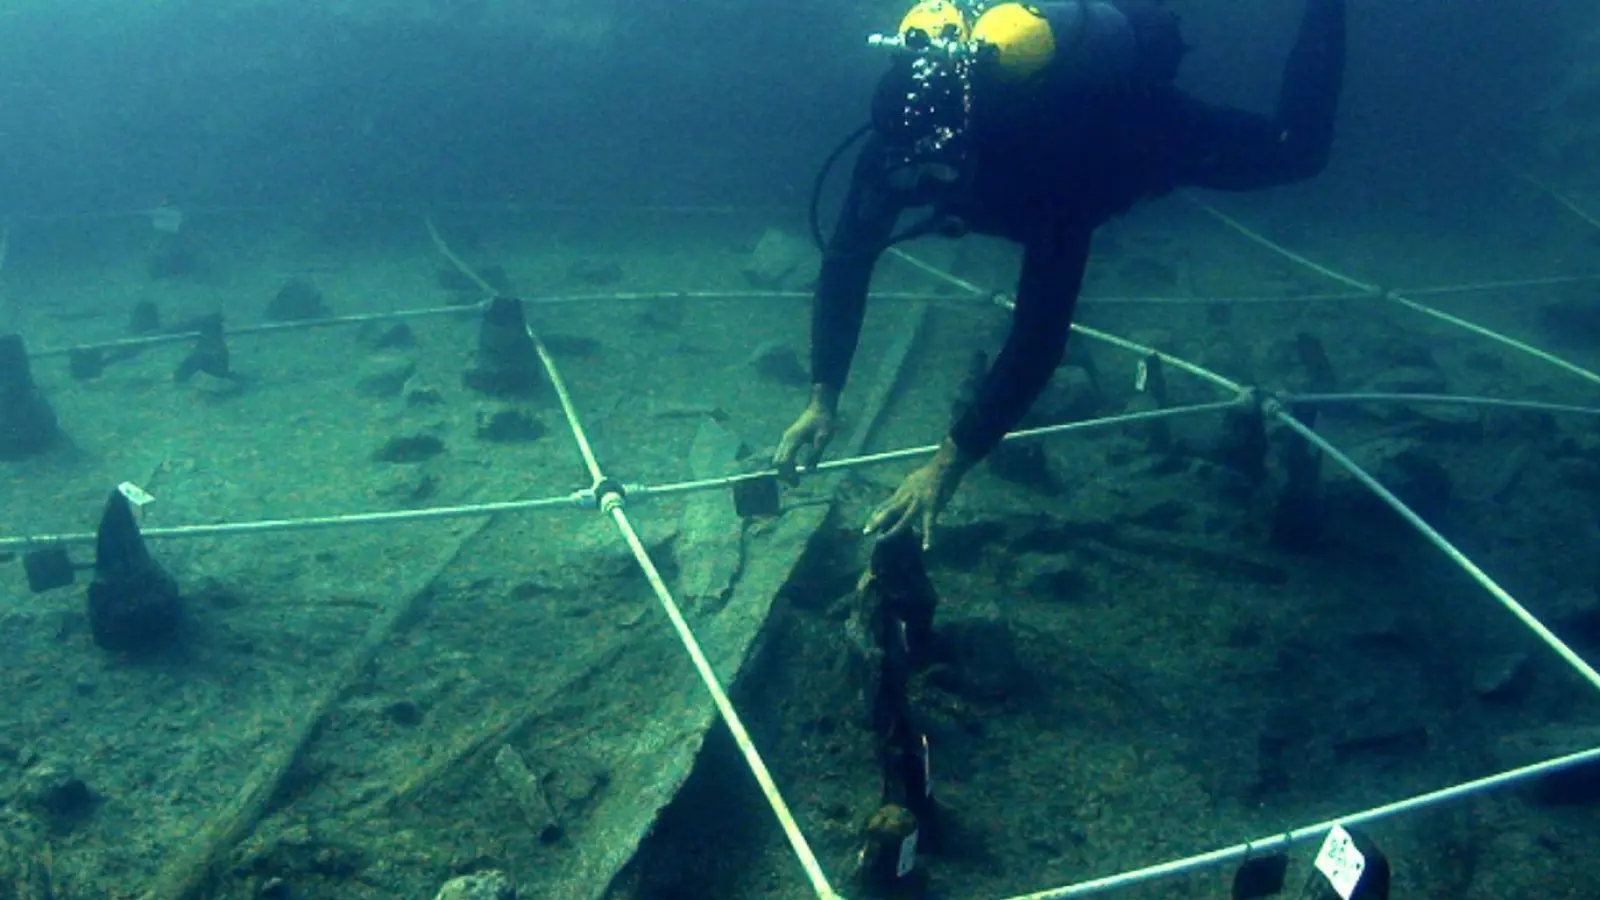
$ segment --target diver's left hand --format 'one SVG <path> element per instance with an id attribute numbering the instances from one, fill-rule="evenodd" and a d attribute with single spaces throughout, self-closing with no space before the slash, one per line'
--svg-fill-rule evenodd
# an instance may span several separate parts
<path id="1" fill-rule="evenodd" d="M 920 526 L 923 550 L 929 549 L 934 524 L 973 462 L 958 450 L 950 439 L 946 439 L 931 461 L 907 477 L 887 502 L 881 505 L 868 520 L 863 533 L 887 538 L 897 535 L 914 525 Z"/>

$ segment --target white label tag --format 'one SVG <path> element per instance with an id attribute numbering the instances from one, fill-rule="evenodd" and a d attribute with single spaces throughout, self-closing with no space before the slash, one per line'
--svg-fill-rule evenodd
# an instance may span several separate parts
<path id="1" fill-rule="evenodd" d="M 896 871 L 896 878 L 903 878 L 910 874 L 915 865 L 915 861 L 918 832 L 914 831 L 901 842 Z"/>
<path id="2" fill-rule="evenodd" d="M 1366 861 L 1363 854 L 1354 846 L 1353 839 L 1347 831 L 1339 825 L 1335 825 L 1325 839 L 1314 862 L 1315 867 L 1326 879 L 1337 895 L 1344 900 L 1349 900 L 1355 891 L 1365 870 Z"/>
<path id="3" fill-rule="evenodd" d="M 1142 359 L 1138 362 L 1136 370 L 1135 390 L 1142 393 L 1146 390 L 1149 374 L 1149 370 L 1148 363 Z"/>
<path id="4" fill-rule="evenodd" d="M 155 231 L 168 234 L 176 234 L 180 232 L 183 222 L 183 213 L 174 207 L 163 205 L 153 209 L 150 213 L 151 224 Z"/>
<path id="5" fill-rule="evenodd" d="M 931 797 L 933 793 L 933 783 L 931 769 L 931 750 L 928 738 L 925 733 L 921 738 L 921 745 L 920 749 L 924 783 L 924 797 Z"/>
<path id="6" fill-rule="evenodd" d="M 154 501 L 155 497 L 130 481 L 126 481 L 118 484 L 117 489 L 129 502 L 137 510 Z"/>

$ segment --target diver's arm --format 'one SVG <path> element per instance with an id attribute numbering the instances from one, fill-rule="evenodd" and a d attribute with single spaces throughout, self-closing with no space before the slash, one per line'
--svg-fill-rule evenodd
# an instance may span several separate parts
<path id="1" fill-rule="evenodd" d="M 1312 177 L 1324 168 L 1329 156 L 1345 68 L 1346 0 L 1307 0 L 1296 41 L 1286 66 L 1275 113 L 1271 117 L 1207 104 L 1175 94 L 1173 114 L 1177 155 L 1174 177 L 1177 185 L 1232 190 L 1246 190 L 1283 184 Z"/>
<path id="2" fill-rule="evenodd" d="M 858 157 L 840 218 L 823 256 L 818 283 L 814 294 L 811 318 L 813 402 L 821 402 L 830 412 L 846 382 L 859 339 L 872 272 L 876 262 L 891 237 L 900 210 L 884 174 L 881 152 L 876 142 L 869 140 Z"/>
<path id="3" fill-rule="evenodd" d="M 975 400 L 956 424 L 949 441 L 967 466 L 987 455 L 1023 418 L 1062 360 L 1089 254 L 1090 231 L 1084 228 L 1048 241 L 1031 242 L 1025 246 L 1012 324 L 1005 344 L 979 388 Z"/>

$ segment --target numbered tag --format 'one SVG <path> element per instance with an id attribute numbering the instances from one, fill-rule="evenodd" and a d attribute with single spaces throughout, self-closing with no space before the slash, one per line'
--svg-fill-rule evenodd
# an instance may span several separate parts
<path id="1" fill-rule="evenodd" d="M 1335 825 L 1325 839 L 1314 862 L 1315 868 L 1321 873 L 1338 896 L 1344 900 L 1351 898 L 1359 884 L 1366 867 L 1366 860 L 1363 854 L 1356 848 L 1352 836 L 1341 826 Z"/>
<path id="2" fill-rule="evenodd" d="M 1138 363 L 1136 368 L 1135 389 L 1139 392 L 1145 392 L 1148 383 L 1149 375 L 1149 367 L 1147 361 L 1141 359 Z"/>
<path id="3" fill-rule="evenodd" d="M 904 878 L 910 874 L 914 867 L 918 837 L 918 831 L 914 831 L 901 842 L 896 868 L 896 878 Z"/>
<path id="4" fill-rule="evenodd" d="M 136 511 L 155 500 L 154 496 L 150 494 L 134 483 L 126 481 L 118 484 L 117 489 L 128 501 Z"/>

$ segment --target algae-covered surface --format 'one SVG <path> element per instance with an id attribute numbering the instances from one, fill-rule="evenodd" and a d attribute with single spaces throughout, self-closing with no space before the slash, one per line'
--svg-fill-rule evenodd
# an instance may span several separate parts
<path id="1" fill-rule="evenodd" d="M 811 891 L 737 751 L 713 722 L 713 706 L 614 524 L 591 510 L 562 508 L 403 524 L 149 542 L 184 590 L 186 617 L 177 641 L 141 658 L 104 652 L 90 639 L 84 584 L 30 594 L 18 558 L 0 570 L 0 897 L 428 897 L 455 874 L 500 869 L 530 897 L 806 897 Z M 1309 823 L 1598 743 L 1590 688 L 1445 558 L 1325 460 L 1320 542 L 1293 553 L 1270 539 L 1289 435 L 1270 429 L 1266 476 L 1242 473 L 1213 415 L 1150 429 L 1085 431 L 1003 454 L 968 478 L 928 552 L 944 658 L 912 684 L 928 728 L 941 821 L 922 859 L 934 897 L 999 897 L 1116 872 Z M 79 381 L 59 356 L 32 365 L 71 443 L 0 471 L 0 520 L 7 535 L 91 532 L 111 487 L 132 480 L 157 498 L 140 513 L 146 528 L 565 496 L 590 484 L 554 398 L 488 399 L 463 385 L 477 345 L 477 311 L 409 320 L 410 343 L 378 325 L 289 330 L 229 340 L 236 382 L 171 377 L 186 344 L 150 348 Z M 603 466 L 622 481 L 649 485 L 690 478 L 768 451 L 807 393 L 775 360 L 805 360 L 805 302 L 772 297 L 536 302 L 553 295 L 749 288 L 741 269 L 768 221 L 619 221 L 603 226 L 507 213 L 439 219 L 454 249 L 480 271 L 498 267 L 554 353 Z M 862 825 L 880 802 L 880 773 L 843 613 L 866 558 L 858 524 L 907 469 L 901 464 L 854 470 L 837 499 L 788 489 L 783 514 L 739 521 L 725 492 L 636 498 L 628 512 L 696 627 L 821 861 L 847 897 Z M 1341 390 L 1485 395 L 1586 404 L 1593 391 L 1580 379 L 1385 300 L 1193 305 L 1118 301 L 1204 297 L 1276 298 L 1343 289 L 1228 234 L 1188 205 L 1155 206 L 1102 235 L 1080 321 L 1264 387 L 1304 386 L 1304 334 L 1321 343 Z M 1 278 L 9 323 L 35 351 L 121 336 L 133 305 L 150 300 L 168 324 L 220 310 L 234 328 L 256 324 L 286 278 L 311 280 L 336 315 L 472 303 L 452 289 L 418 216 L 189 217 L 199 265 L 176 278 L 151 279 L 142 223 L 18 225 Z M 1592 547 L 1600 449 L 1589 417 L 1373 403 L 1323 412 L 1317 427 L 1383 479 L 1583 654 L 1600 640 Z M 1583 778 L 1486 795 L 1371 827 L 1396 866 L 1396 896 L 1580 898 L 1593 882 L 1592 785 Z M 877 286 L 939 294 L 872 448 L 928 443 L 943 433 L 975 350 L 997 346 L 1005 313 L 889 261 Z M 1282 238 L 1367 280 L 1400 287 L 1564 272 L 1564 247 L 1493 253 L 1373 224 Z M 1600 357 L 1581 336 L 1593 286 L 1559 285 L 1427 300 L 1590 365 Z M 1057 373 L 1030 425 L 1137 409 L 1134 356 L 1079 340 L 1090 351 Z M 1015 259 L 1005 248 L 969 241 L 910 249 L 984 287 L 1006 287 Z M 851 419 L 905 309 L 887 300 L 873 306 L 844 416 Z M 1226 896 L 1226 871 L 1133 889 L 1138 896 Z M 1170 403 L 1219 400 L 1215 390 L 1169 370 Z M 507 434 L 489 426 L 507 412 L 536 424 Z"/>

